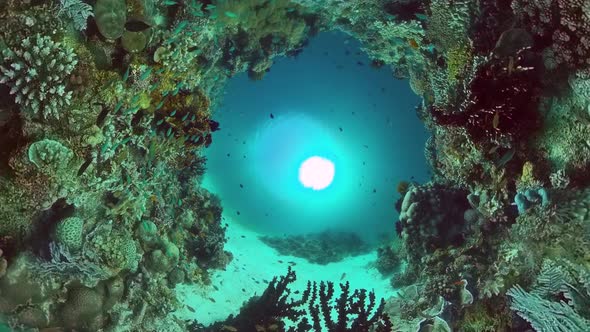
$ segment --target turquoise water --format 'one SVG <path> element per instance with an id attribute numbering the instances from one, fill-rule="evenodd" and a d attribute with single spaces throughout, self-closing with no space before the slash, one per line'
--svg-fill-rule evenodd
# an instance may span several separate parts
<path id="1" fill-rule="evenodd" d="M 222 104 L 213 117 L 222 124 L 222 129 L 214 134 L 214 142 L 207 152 L 209 170 L 204 179 L 204 186 L 219 194 L 224 202 L 225 213 L 235 221 L 252 228 L 264 234 L 296 234 L 322 231 L 326 229 L 353 231 L 372 241 L 384 234 L 393 235 L 392 225 L 398 219 L 394 205 L 399 196 L 395 188 L 400 181 L 425 181 L 429 175 L 422 147 L 429 136 L 413 110 L 420 101 L 410 89 L 407 80 L 394 80 L 387 69 L 371 68 L 369 58 L 362 52 L 359 42 L 339 32 L 325 32 L 314 38 L 297 58 L 279 58 L 262 81 L 250 81 L 244 73 L 230 80 L 227 86 Z M 321 191 L 306 190 L 298 180 L 297 172 L 302 160 L 317 154 L 333 160 L 335 165 L 335 179 L 331 186 Z"/>

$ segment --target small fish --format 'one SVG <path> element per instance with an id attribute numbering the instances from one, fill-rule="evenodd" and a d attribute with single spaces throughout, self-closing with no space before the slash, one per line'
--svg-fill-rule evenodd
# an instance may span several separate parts
<path id="1" fill-rule="evenodd" d="M 293 266 L 296 265 L 296 262 L 292 261 L 290 261 L 287 263 Z"/>
<path id="2" fill-rule="evenodd" d="M 342 132 L 343 131 L 342 127 L 339 127 L 339 131 Z"/>
<path id="3" fill-rule="evenodd" d="M 127 67 L 127 69 L 125 73 L 124 74 L 123 78 L 123 82 L 126 82 L 129 76 L 130 72 L 130 67 Z"/>
<path id="4" fill-rule="evenodd" d="M 500 146 L 498 145 L 497 145 L 493 147 L 488 151 L 488 154 L 492 154 L 496 152 Z"/>
<path id="5" fill-rule="evenodd" d="M 225 11 L 224 14 L 227 17 L 232 18 L 236 18 L 239 16 L 235 13 L 230 11 Z"/>
<path id="6" fill-rule="evenodd" d="M 216 303 L 215 299 L 211 297 L 208 298 L 211 302 Z"/>
<path id="7" fill-rule="evenodd" d="M 419 44 L 417 43 L 415 39 L 410 39 L 409 38 L 408 43 L 412 48 L 417 49 L 419 48 Z"/>
<path id="8" fill-rule="evenodd" d="M 240 211 L 237 211 L 237 215 L 240 215 Z"/>
<path id="9" fill-rule="evenodd" d="M 364 147 L 368 149 L 368 145 L 363 145 Z"/>
<path id="10" fill-rule="evenodd" d="M 92 158 L 90 157 L 89 156 L 81 166 L 78 171 L 77 176 L 81 176 L 89 166 L 92 162 Z"/>
<path id="11" fill-rule="evenodd" d="M 149 67 L 140 77 L 140 80 L 145 80 L 149 77 L 150 73 L 151 75 L 152 67 Z"/>
<path id="12" fill-rule="evenodd" d="M 219 289 L 217 286 L 213 285 L 213 287 L 217 292 Z"/>
<path id="13" fill-rule="evenodd" d="M 282 264 L 284 262 L 282 260 L 278 260 L 277 262 Z"/>
<path id="14" fill-rule="evenodd" d="M 376 189 L 373 189 L 373 193 L 376 193 Z"/>
<path id="15" fill-rule="evenodd" d="M 123 101 L 119 101 L 116 105 L 114 109 L 114 111 L 115 113 L 119 111 L 122 107 L 123 105 Z"/>
<path id="16" fill-rule="evenodd" d="M 219 122 L 212 120 L 208 120 L 208 123 L 211 131 L 214 132 L 220 129 L 219 124 Z"/>
<path id="17" fill-rule="evenodd" d="M 211 134 L 207 134 L 204 139 L 204 145 L 206 148 L 209 147 L 212 142 L 212 138 Z"/>
<path id="18" fill-rule="evenodd" d="M 245 238 L 246 236 L 245 235 L 241 235 L 241 238 Z"/>
<path id="19" fill-rule="evenodd" d="M 343 273 L 341 276 L 340 280 L 342 280 L 346 277 L 346 273 Z"/>
<path id="20" fill-rule="evenodd" d="M 359 66 L 364 66 L 364 63 L 362 61 L 358 61 L 355 63 Z"/>
<path id="21" fill-rule="evenodd" d="M 177 35 L 188 25 L 188 21 L 184 20 L 178 24 L 173 32 L 173 35 Z"/>
<path id="22" fill-rule="evenodd" d="M 300 292 L 301 291 L 298 290 L 294 291 L 294 294 L 299 294 Z"/>
<path id="23" fill-rule="evenodd" d="M 242 292 L 246 292 L 246 291 L 243 287 L 242 290 L 241 288 Z"/>
<path id="24" fill-rule="evenodd" d="M 130 20 L 126 22 L 124 26 L 127 31 L 134 32 L 141 32 L 151 28 L 151 25 L 142 20 L 136 19 L 130 19 Z"/>
<path id="25" fill-rule="evenodd" d="M 190 306 L 186 305 L 187 309 L 191 312 L 194 313 L 197 311 L 195 309 Z"/>
<path id="26" fill-rule="evenodd" d="M 270 118 L 273 119 L 274 119 L 274 116 L 271 112 L 270 114 Z"/>
<path id="27" fill-rule="evenodd" d="M 238 185 L 241 187 L 239 188 L 243 188 L 243 184 Z"/>
<path id="28" fill-rule="evenodd" d="M 506 165 L 514 156 L 515 152 L 515 150 L 516 149 L 512 148 L 507 151 L 504 154 L 496 163 L 497 168 L 498 167 L 502 167 Z"/>
<path id="29" fill-rule="evenodd" d="M 103 125 L 106 118 L 106 117 L 110 111 L 110 108 L 108 107 L 104 107 L 103 105 L 102 109 L 97 118 L 96 125 L 100 127 Z"/>
<path id="30" fill-rule="evenodd" d="M 492 126 L 494 129 L 498 129 L 500 117 L 499 119 L 499 113 L 500 112 L 496 111 L 493 117 L 492 122 Z"/>
<path id="31" fill-rule="evenodd" d="M 227 153 L 227 157 L 230 157 L 230 153 Z"/>

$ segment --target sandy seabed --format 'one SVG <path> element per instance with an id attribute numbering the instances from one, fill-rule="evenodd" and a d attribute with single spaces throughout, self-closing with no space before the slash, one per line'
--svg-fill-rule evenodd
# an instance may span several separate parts
<path id="1" fill-rule="evenodd" d="M 294 291 L 304 292 L 308 280 L 315 281 L 332 281 L 336 283 L 348 281 L 352 289 L 364 288 L 368 290 L 374 290 L 378 299 L 383 298 L 387 299 L 395 294 L 395 290 L 391 287 L 389 278 L 385 278 L 370 264 L 376 260 L 376 252 L 348 258 L 338 262 L 322 265 L 310 263 L 301 258 L 281 255 L 274 249 L 268 246 L 258 239 L 258 234 L 236 223 L 230 221 L 227 231 L 228 241 L 225 248 L 233 254 L 234 258 L 225 270 L 217 270 L 211 275 L 212 284 L 208 286 L 196 285 L 177 285 L 176 290 L 179 300 L 185 305 L 174 314 L 179 318 L 185 320 L 196 320 L 200 323 L 206 325 L 225 319 L 229 314 L 237 314 L 242 304 L 255 294 L 260 296 L 274 276 L 285 275 L 290 264 L 297 275 L 297 280 L 289 286 Z M 339 295 L 339 289 L 337 285 L 335 295 Z"/>

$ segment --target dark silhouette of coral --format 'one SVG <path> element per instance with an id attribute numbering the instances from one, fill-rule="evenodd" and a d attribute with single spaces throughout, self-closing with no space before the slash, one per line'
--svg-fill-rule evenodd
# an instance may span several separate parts
<path id="1" fill-rule="evenodd" d="M 279 278 L 275 277 L 261 296 L 251 298 L 242 308 L 239 314 L 235 316 L 231 315 L 225 321 L 216 323 L 208 327 L 199 326 L 198 322 L 191 325 L 190 332 L 209 332 L 218 331 L 223 328 L 244 332 L 254 332 L 262 330 L 271 331 L 306 332 L 312 331 L 319 332 L 344 332 L 348 331 L 361 332 L 367 331 L 384 332 L 393 331 L 393 326 L 384 310 L 385 302 L 382 298 L 378 305 L 375 294 L 364 289 L 356 290 L 351 294 L 349 283 L 340 284 L 341 294 L 335 299 L 334 282 L 308 282 L 307 287 L 299 300 L 290 299 L 291 291 L 287 286 L 296 280 L 296 273 L 289 267 L 287 274 Z M 294 323 L 287 329 L 284 319 Z M 335 321 L 332 317 L 334 310 L 337 314 Z"/>

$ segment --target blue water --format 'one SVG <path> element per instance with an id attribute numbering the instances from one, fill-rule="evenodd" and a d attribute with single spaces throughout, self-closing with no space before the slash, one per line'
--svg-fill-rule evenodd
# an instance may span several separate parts
<path id="1" fill-rule="evenodd" d="M 251 81 L 245 73 L 232 78 L 227 87 L 225 97 L 213 118 L 220 122 L 222 129 L 214 134 L 212 147 L 206 152 L 209 166 L 203 184 L 221 197 L 226 215 L 256 231 L 269 234 L 291 234 L 321 231 L 325 229 L 354 231 L 368 240 L 375 239 L 384 234 L 392 236 L 397 214 L 394 205 L 399 196 L 396 191 L 396 184 L 403 179 L 424 182 L 429 175 L 423 152 L 427 132 L 413 110 L 420 100 L 411 90 L 407 81 L 394 79 L 389 68 L 374 69 L 357 42 L 341 32 L 325 32 L 312 39 L 309 46 L 296 58 L 277 58 L 272 68 L 261 81 Z M 326 190 L 314 191 L 303 187 L 298 180 L 298 168 L 303 159 L 318 154 L 333 161 L 336 169 L 333 183 Z"/>

